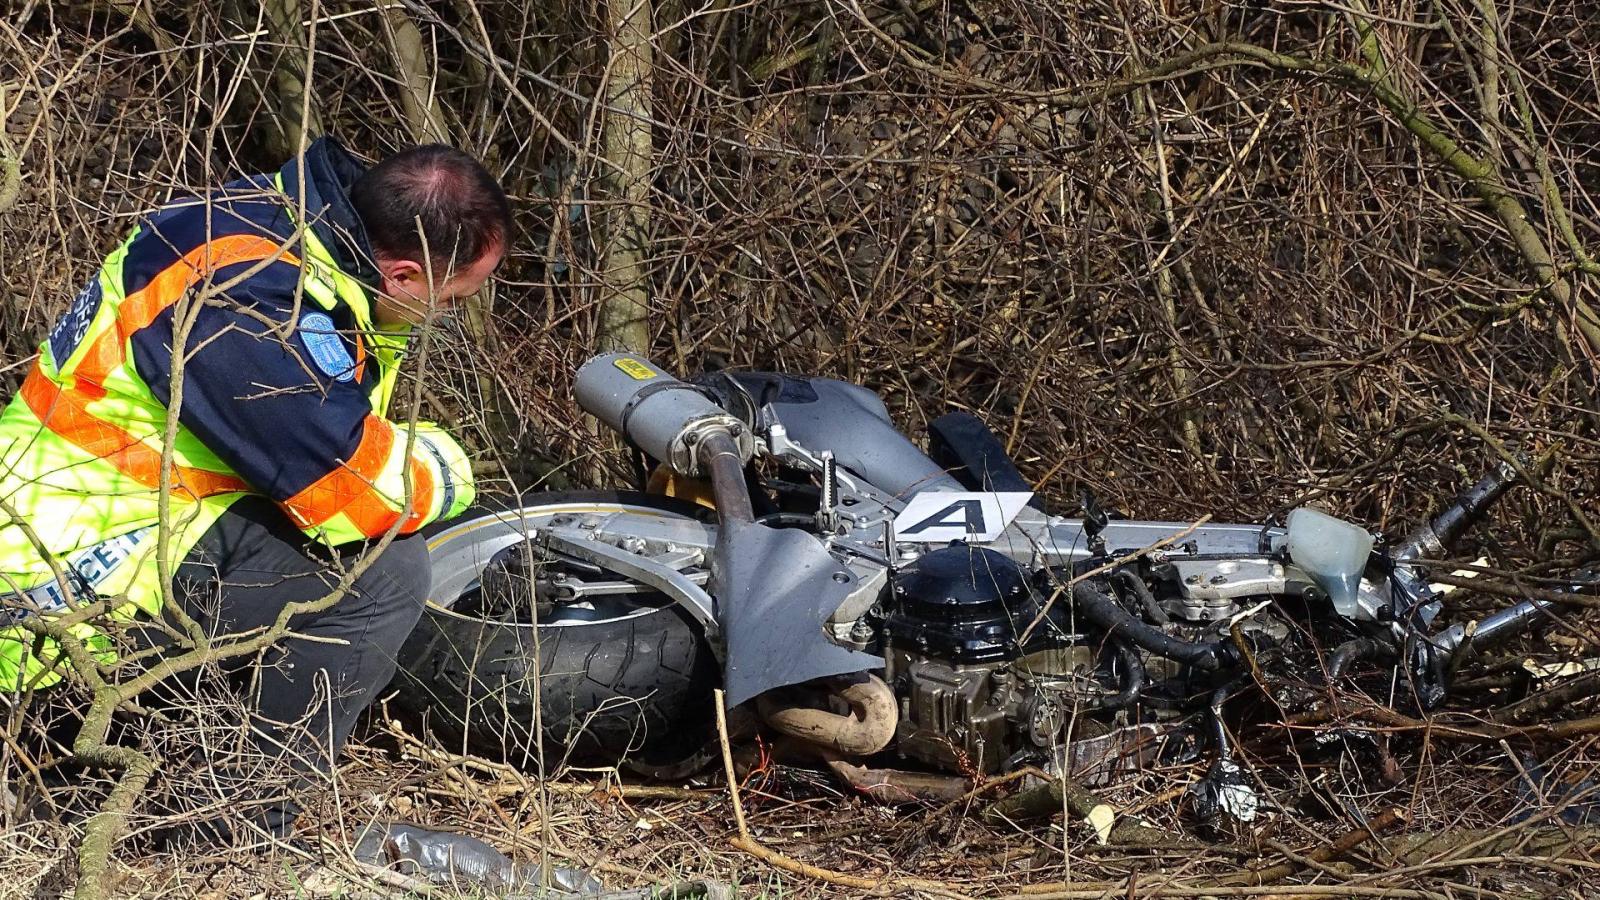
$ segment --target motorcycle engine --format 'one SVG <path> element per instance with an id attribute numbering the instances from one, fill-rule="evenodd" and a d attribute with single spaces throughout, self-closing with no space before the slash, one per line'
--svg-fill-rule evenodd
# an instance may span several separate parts
<path id="1" fill-rule="evenodd" d="M 892 603 L 884 621 L 886 677 L 902 704 L 896 744 L 900 754 L 952 771 L 992 773 L 1001 770 L 1019 751 L 1048 748 L 1059 741 L 1077 692 L 1097 677 L 1097 653 L 1064 629 L 1065 603 L 1034 628 L 1025 647 L 1018 640 L 1044 607 L 1023 566 L 997 552 L 958 544 L 928 552 L 896 574 Z"/>

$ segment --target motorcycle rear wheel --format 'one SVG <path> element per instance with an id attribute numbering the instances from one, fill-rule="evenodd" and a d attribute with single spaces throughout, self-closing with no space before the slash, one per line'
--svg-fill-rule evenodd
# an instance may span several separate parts
<path id="1" fill-rule="evenodd" d="M 543 765 L 622 765 L 638 773 L 665 778 L 683 777 L 707 763 L 714 718 L 713 691 L 720 679 L 719 668 L 699 626 L 682 610 L 658 594 L 632 595 L 627 602 L 538 616 L 537 624 L 486 617 L 471 608 L 483 576 L 504 549 L 518 545 L 541 521 L 562 513 L 625 511 L 704 519 L 709 510 L 666 497 L 632 492 L 565 492 L 538 495 L 533 502 L 500 510 L 475 509 L 427 535 L 435 569 L 429 604 L 403 648 L 394 687 L 396 706 L 426 719 L 430 727 L 474 752 L 533 769 L 544 750 Z"/>

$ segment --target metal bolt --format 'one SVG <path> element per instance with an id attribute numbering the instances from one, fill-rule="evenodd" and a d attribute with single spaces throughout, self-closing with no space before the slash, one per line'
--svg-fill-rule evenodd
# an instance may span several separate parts
<path id="1" fill-rule="evenodd" d="M 1191 585 L 1197 585 L 1201 583 L 1202 577 L 1196 573 L 1185 577 L 1185 583 Z"/>
<path id="2" fill-rule="evenodd" d="M 837 583 L 844 584 L 850 582 L 850 575 L 841 572 L 833 574 L 832 579 Z"/>

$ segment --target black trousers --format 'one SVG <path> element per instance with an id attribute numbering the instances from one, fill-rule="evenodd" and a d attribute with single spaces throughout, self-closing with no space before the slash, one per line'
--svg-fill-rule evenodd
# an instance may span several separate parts
<path id="1" fill-rule="evenodd" d="M 246 685 L 256 749 L 306 773 L 329 770 L 358 717 L 395 672 L 399 649 L 421 615 L 430 584 L 430 564 L 423 538 L 414 536 L 393 540 L 338 601 L 323 611 L 294 616 L 290 621 L 290 635 L 262 654 L 241 656 L 225 663 L 223 668 Z M 174 591 L 185 610 L 212 637 L 270 628 L 286 605 L 323 598 L 368 546 L 356 545 L 332 550 L 310 541 L 266 498 L 248 497 L 237 502 L 203 536 L 174 574 Z M 269 816 L 268 827 L 282 831 L 298 811 L 292 802 Z"/>

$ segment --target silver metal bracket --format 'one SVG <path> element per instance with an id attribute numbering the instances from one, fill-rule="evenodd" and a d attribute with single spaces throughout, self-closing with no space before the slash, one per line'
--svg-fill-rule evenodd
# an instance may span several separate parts
<path id="1" fill-rule="evenodd" d="M 694 578 L 658 560 L 637 554 L 597 539 L 594 531 L 567 527 L 542 529 L 542 536 L 552 550 L 592 563 L 655 588 L 683 606 L 705 629 L 714 649 L 720 654 L 719 643 L 720 627 L 717 620 L 715 601 Z"/>

